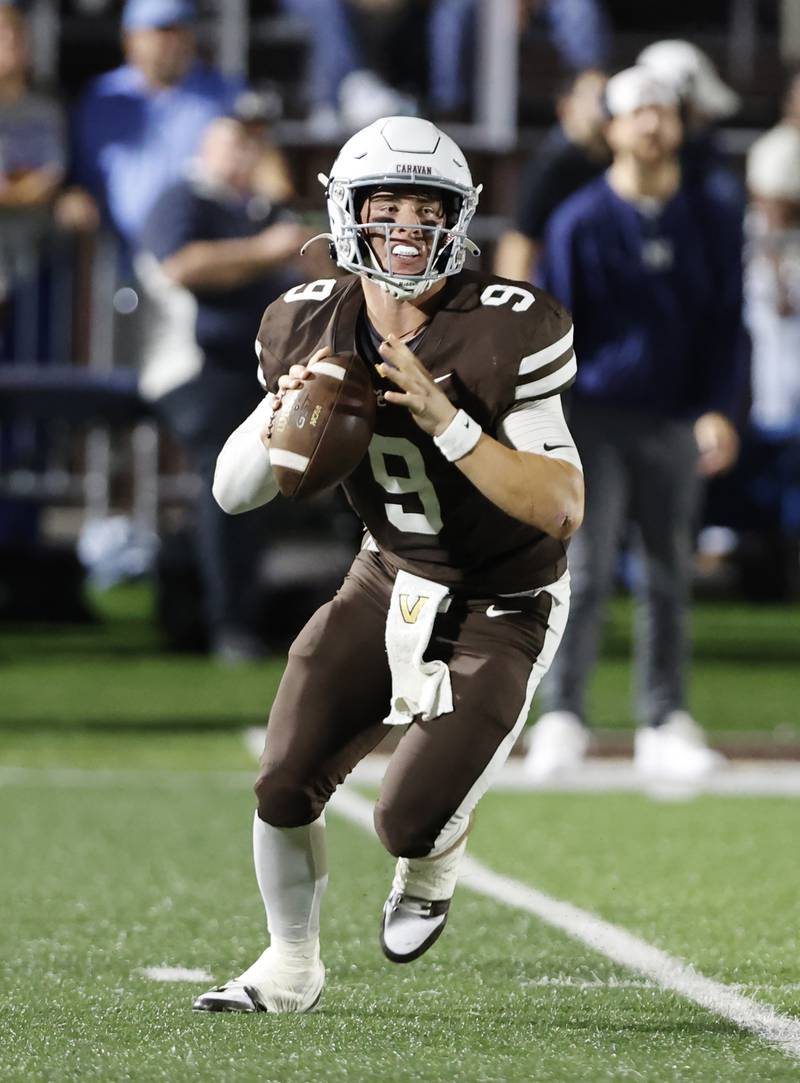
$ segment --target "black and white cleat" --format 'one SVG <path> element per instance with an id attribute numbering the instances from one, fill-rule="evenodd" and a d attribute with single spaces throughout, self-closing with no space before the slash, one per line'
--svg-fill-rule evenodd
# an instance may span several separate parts
<path id="1" fill-rule="evenodd" d="M 446 924 L 451 900 L 447 899 L 434 901 L 418 898 L 393 890 L 384 905 L 379 938 L 383 953 L 391 962 L 406 963 L 417 959 L 431 947 L 441 934 Z"/>
<path id="2" fill-rule="evenodd" d="M 283 968 L 271 953 L 270 948 L 251 968 L 237 978 L 198 996 L 192 1004 L 194 1011 L 253 1013 L 264 1012 L 277 1014 L 310 1012 L 316 1008 L 320 1000 L 325 980 L 325 968 L 319 960 L 306 972 L 290 972 Z"/>
<path id="3" fill-rule="evenodd" d="M 210 990 L 194 999 L 192 1007 L 196 1011 L 253 1013 L 257 1012 L 263 1012 L 267 1010 L 261 1003 L 257 992 L 253 987 L 234 980 Z"/>

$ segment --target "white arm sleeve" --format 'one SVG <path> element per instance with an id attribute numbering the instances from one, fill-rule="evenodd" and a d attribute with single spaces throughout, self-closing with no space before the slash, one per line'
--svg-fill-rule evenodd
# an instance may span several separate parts
<path id="1" fill-rule="evenodd" d="M 498 441 L 517 450 L 530 452 L 566 461 L 582 471 L 582 466 L 575 444 L 564 417 L 560 396 L 554 395 L 546 398 L 521 403 L 513 408 L 501 418 L 498 428 Z"/>
<path id="2" fill-rule="evenodd" d="M 277 495 L 278 488 L 271 470 L 268 450 L 261 441 L 261 433 L 268 422 L 273 409 L 274 395 L 268 394 L 238 428 L 230 435 L 218 456 L 212 490 L 215 500 L 227 514 L 239 514 L 264 505 Z"/>

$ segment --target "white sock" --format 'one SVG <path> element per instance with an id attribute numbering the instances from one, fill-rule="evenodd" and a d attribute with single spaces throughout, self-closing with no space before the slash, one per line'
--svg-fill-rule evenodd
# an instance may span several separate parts
<path id="1" fill-rule="evenodd" d="M 256 875 L 265 908 L 272 949 L 285 960 L 295 959 L 299 965 L 310 965 L 319 959 L 320 908 L 328 877 L 324 814 L 311 824 L 295 828 L 277 828 L 262 821 L 256 813 L 253 828 L 253 847 Z"/>
<path id="2" fill-rule="evenodd" d="M 432 851 L 424 857 L 411 859 L 401 858 L 397 860 L 392 886 L 394 891 L 429 900 L 450 899 L 454 892 L 462 859 L 465 852 L 472 821 L 472 816 L 453 817 L 438 838 Z"/>

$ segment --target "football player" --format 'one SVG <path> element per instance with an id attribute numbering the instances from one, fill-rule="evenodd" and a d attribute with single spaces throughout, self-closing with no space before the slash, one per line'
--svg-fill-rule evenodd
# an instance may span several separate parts
<path id="1" fill-rule="evenodd" d="M 463 154 L 447 135 L 422 118 L 383 118 L 353 136 L 342 149 L 325 183 L 334 258 L 347 275 L 292 288 L 266 310 L 256 341 L 265 400 L 229 438 L 218 459 L 214 492 L 223 509 L 234 514 L 261 505 L 277 493 L 270 465 L 270 426 L 286 392 L 314 378 L 309 365 L 331 354 L 354 351 L 370 366 L 380 409 L 368 453 L 343 487 L 365 526 L 364 543 L 336 597 L 315 614 L 295 642 L 271 712 L 258 782 L 253 841 L 256 873 L 267 915 L 270 946 L 243 974 L 195 999 L 196 1010 L 297 1012 L 311 1010 L 321 995 L 325 971 L 320 959 L 319 915 L 327 878 L 324 807 L 338 785 L 386 733 L 385 724 L 405 725 L 383 781 L 375 812 L 376 833 L 397 862 L 379 933 L 386 957 L 401 964 L 421 956 L 443 931 L 474 807 L 499 772 L 527 719 L 533 693 L 555 654 L 570 608 L 565 542 L 582 521 L 583 473 L 558 397 L 576 376 L 570 315 L 550 297 L 534 287 L 463 269 L 467 253 L 477 251 L 466 233 L 479 199 Z"/>

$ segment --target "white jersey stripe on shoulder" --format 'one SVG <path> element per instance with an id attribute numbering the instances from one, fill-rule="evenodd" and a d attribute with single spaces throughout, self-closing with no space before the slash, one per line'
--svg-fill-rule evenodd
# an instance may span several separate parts
<path id="1" fill-rule="evenodd" d="M 519 374 L 526 375 L 538 369 L 554 360 L 571 347 L 573 342 L 574 329 L 571 325 L 566 334 L 559 340 L 533 354 L 524 357 L 520 363 Z"/>
<path id="2" fill-rule="evenodd" d="M 346 375 L 346 369 L 342 366 L 321 360 L 309 365 L 309 369 L 313 372 L 318 372 L 322 374 L 330 376 L 342 382 Z"/>
<path id="3" fill-rule="evenodd" d="M 282 467 L 300 472 L 303 472 L 307 467 L 310 461 L 309 457 L 293 452 L 287 450 L 269 447 L 269 457 L 270 465 Z"/>
<path id="4" fill-rule="evenodd" d="M 256 338 L 254 345 L 255 353 L 258 359 L 257 366 L 257 378 L 262 387 L 266 390 L 267 388 L 266 378 L 263 372 L 260 364 L 262 353 L 262 347 L 260 341 Z"/>
<path id="5" fill-rule="evenodd" d="M 573 352 L 566 364 L 561 366 L 554 372 L 542 379 L 518 386 L 515 391 L 515 400 L 537 397 L 554 392 L 573 379 L 577 372 L 577 362 Z"/>

